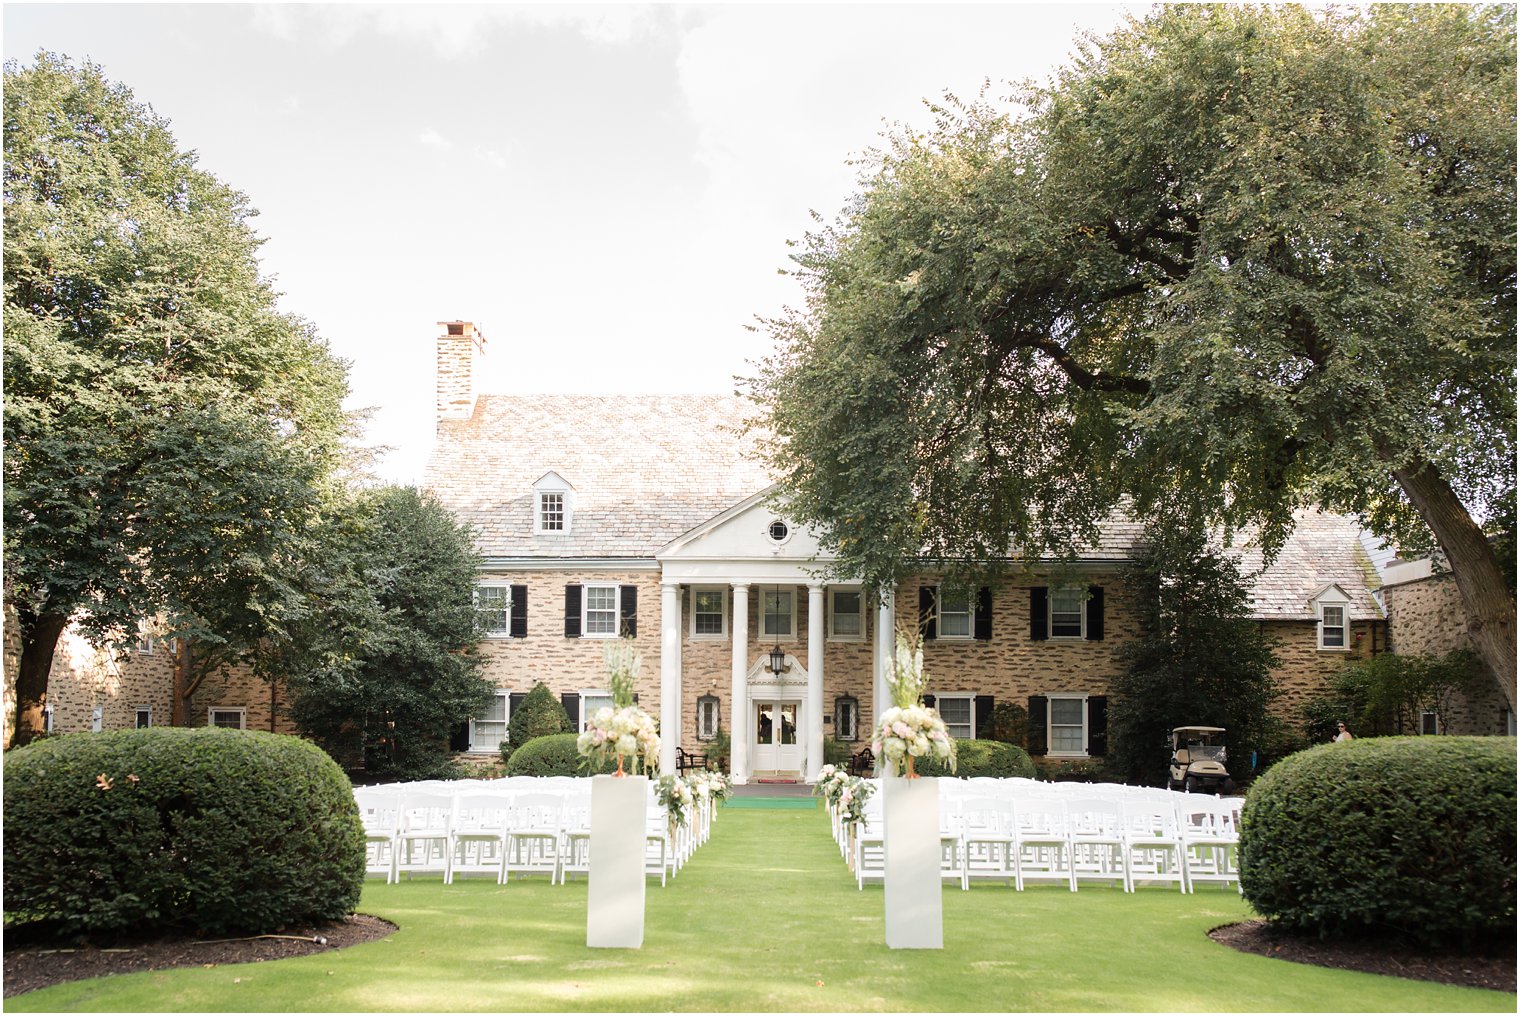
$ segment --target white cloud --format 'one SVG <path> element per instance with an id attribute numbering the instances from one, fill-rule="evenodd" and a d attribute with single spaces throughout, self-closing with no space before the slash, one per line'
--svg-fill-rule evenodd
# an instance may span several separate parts
<path id="1" fill-rule="evenodd" d="M 432 128 L 426 128 L 416 138 L 424 146 L 440 150 L 449 150 L 453 144 Z"/>

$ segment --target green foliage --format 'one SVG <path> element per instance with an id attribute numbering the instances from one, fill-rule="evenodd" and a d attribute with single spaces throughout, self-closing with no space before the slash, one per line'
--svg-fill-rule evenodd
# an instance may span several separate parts
<path id="1" fill-rule="evenodd" d="M 1085 46 L 1049 85 L 1019 89 L 1011 107 L 990 99 L 939 103 L 929 129 L 898 128 L 864 159 L 859 191 L 838 220 L 805 237 L 796 256 L 808 306 L 768 323 L 779 350 L 749 383 L 791 518 L 815 528 L 836 572 L 885 588 L 925 559 L 985 563 L 1067 557 L 1092 544 L 1113 509 L 1130 505 L 1142 519 L 1164 507 L 1183 528 L 1204 522 L 1256 527 L 1269 559 L 1282 545 L 1302 504 L 1351 513 L 1405 549 L 1445 545 L 1481 635 L 1480 650 L 1514 703 L 1514 594 L 1472 518 L 1501 515 L 1516 491 L 1514 7 L 1374 5 L 1364 11 L 1174 3 Z"/>
<path id="2" fill-rule="evenodd" d="M 616 760 L 612 758 L 603 759 L 599 764 L 578 754 L 576 744 L 578 735 L 571 733 L 560 733 L 534 738 L 512 752 L 506 767 L 506 776 L 580 776 L 612 773 L 616 768 Z"/>
<path id="3" fill-rule="evenodd" d="M 29 68 L 5 64 L 4 357 L 4 554 L 7 601 L 16 608 L 23 645 L 18 691 L 18 736 L 23 742 L 34 732 L 60 622 L 73 619 L 99 644 L 133 637 L 137 620 L 164 614 L 171 633 L 198 647 L 200 672 L 248 656 L 310 607 L 293 583 L 308 527 L 317 515 L 345 428 L 346 369 L 305 322 L 276 310 L 276 294 L 260 272 L 248 198 L 196 167 L 195 154 L 178 149 L 167 123 L 92 65 L 75 66 L 44 51 Z"/>
<path id="4" fill-rule="evenodd" d="M 1120 782 L 1158 786 L 1166 783 L 1171 729 L 1188 724 L 1225 727 L 1231 775 L 1239 781 L 1250 775 L 1250 752 L 1260 752 L 1269 722 L 1268 705 L 1275 692 L 1270 673 L 1276 662 L 1271 642 L 1251 618 L 1248 588 L 1233 558 L 1211 546 L 1204 536 L 1169 522 L 1149 525 L 1144 536 L 1145 548 L 1126 571 L 1126 584 L 1139 611 L 1140 635 L 1117 650 L 1125 668 L 1110 690 L 1108 767 Z"/>
<path id="5" fill-rule="evenodd" d="M 731 756 L 731 737 L 728 731 L 720 726 L 715 734 L 714 740 L 707 745 L 706 753 L 710 768 L 723 772 L 728 772 Z"/>
<path id="6" fill-rule="evenodd" d="M 472 599 L 477 563 L 470 534 L 437 500 L 412 488 L 383 487 L 357 493 L 329 519 L 319 570 L 306 580 L 328 609 L 300 626 L 273 662 L 291 692 L 290 714 L 300 729 L 340 759 L 360 759 L 368 777 L 407 780 L 457 775 L 447 744 L 453 727 L 486 708 L 493 690 L 480 674 L 482 662 L 477 650 L 478 622 Z"/>
<path id="7" fill-rule="evenodd" d="M 1028 748 L 1029 722 L 1027 708 L 1017 703 L 1005 700 L 996 703 L 978 732 L 979 739 L 1000 741 L 1024 749 Z"/>
<path id="8" fill-rule="evenodd" d="M 1456 650 L 1441 656 L 1383 654 L 1350 662 L 1332 679 L 1329 691 L 1307 701 L 1302 708 L 1305 734 L 1311 743 L 1331 740 L 1337 732 L 1336 723 L 1344 720 L 1356 738 L 1416 732 L 1421 711 L 1434 711 L 1442 723 L 1450 713 L 1458 696 L 1473 691 L 1487 679 L 1480 662 L 1470 650 Z"/>
<path id="9" fill-rule="evenodd" d="M 1242 892 L 1257 912 L 1290 928 L 1323 936 L 1356 936 L 1398 930 L 1431 946 L 1470 943 L 1485 936 L 1513 932 L 1516 913 L 1516 739 L 1481 737 L 1380 738 L 1317 746 L 1282 761 L 1258 779 L 1245 800 L 1241 841 Z"/>
<path id="10" fill-rule="evenodd" d="M 4 787 L 4 893 L 7 912 L 54 923 L 63 932 L 124 932 L 269 933 L 296 922 L 341 918 L 357 906 L 364 875 L 363 830 L 347 778 L 321 750 L 300 739 L 260 732 L 158 728 L 53 737 L 7 754 Z"/>
<path id="11" fill-rule="evenodd" d="M 1047 757 L 1039 757 L 1035 762 L 1038 779 L 1050 782 L 1079 782 L 1088 783 L 1109 781 L 1111 776 L 1105 760 L 1095 759 L 1051 759 Z"/>
<path id="12" fill-rule="evenodd" d="M 837 738 L 832 737 L 824 740 L 824 764 L 833 765 L 837 767 L 847 767 L 856 746 L 849 742 L 842 741 Z"/>
<path id="13" fill-rule="evenodd" d="M 513 711 L 508 724 L 508 737 L 501 747 L 504 761 L 510 758 L 515 746 L 521 746 L 538 737 L 574 731 L 561 701 L 540 681 Z"/>
<path id="14" fill-rule="evenodd" d="M 955 739 L 957 764 L 956 772 L 952 775 L 943 762 L 929 756 L 915 760 L 915 771 L 921 776 L 996 777 L 1015 777 L 1034 778 L 1036 774 L 1034 762 L 1024 750 L 1014 745 L 998 741 L 974 739 Z"/>

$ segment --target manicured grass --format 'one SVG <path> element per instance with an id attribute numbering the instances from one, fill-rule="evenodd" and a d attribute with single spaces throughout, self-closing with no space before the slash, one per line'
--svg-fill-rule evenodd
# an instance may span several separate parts
<path id="1" fill-rule="evenodd" d="M 944 892 L 944 951 L 890 951 L 884 947 L 882 888 L 856 890 L 817 810 L 724 810 L 712 840 L 667 888 L 649 888 L 645 944 L 638 952 L 585 948 L 585 884 L 550 888 L 542 878 L 501 886 L 478 880 L 444 887 L 436 876 L 389 887 L 374 880 L 366 887 L 362 908 L 396 922 L 402 929 L 388 940 L 327 954 L 263 964 L 138 974 L 63 985 L 7 1000 L 7 1011 L 373 1011 L 1515 1011 L 1516 996 L 1307 966 L 1237 953 L 1207 939 L 1208 928 L 1251 916 L 1235 891 L 1213 889 L 1186 896 L 1157 887 L 1129 895 L 1105 888 L 1012 890 L 992 883 Z"/>

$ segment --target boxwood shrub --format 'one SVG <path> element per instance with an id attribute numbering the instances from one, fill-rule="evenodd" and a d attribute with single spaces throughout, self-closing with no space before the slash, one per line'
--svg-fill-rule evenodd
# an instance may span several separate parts
<path id="1" fill-rule="evenodd" d="M 611 759 L 604 766 L 592 767 L 588 762 L 583 769 L 584 760 L 576 750 L 577 735 L 573 733 L 547 735 L 531 739 L 512 752 L 506 767 L 506 776 L 579 776 L 614 772 L 617 762 Z"/>
<path id="2" fill-rule="evenodd" d="M 3 884 L 7 917 L 44 921 L 64 934 L 132 931 L 266 934 L 298 922 L 339 918 L 355 910 L 364 877 L 364 834 L 348 779 L 327 754 L 311 743 L 284 735 L 217 729 L 157 728 L 51 737 L 6 754 L 4 798 Z"/>
<path id="3" fill-rule="evenodd" d="M 1017 777 L 1034 778 L 1036 774 L 1035 766 L 1028 753 L 1018 746 L 998 741 L 977 739 L 956 739 L 957 765 L 956 776 L 967 778 L 976 777 Z M 925 776 L 951 776 L 946 766 L 936 760 L 917 759 L 915 763 L 915 772 Z"/>
<path id="4" fill-rule="evenodd" d="M 1430 736 L 1374 738 L 1314 747 L 1284 759 L 1262 775 L 1250 789 L 1242 811 L 1241 888 L 1257 912 L 1289 928 L 1326 937 L 1376 934 L 1395 928 L 1424 943 L 1472 942 L 1502 930 L 1513 932 L 1516 914 L 1516 742 L 1515 738 Z"/>

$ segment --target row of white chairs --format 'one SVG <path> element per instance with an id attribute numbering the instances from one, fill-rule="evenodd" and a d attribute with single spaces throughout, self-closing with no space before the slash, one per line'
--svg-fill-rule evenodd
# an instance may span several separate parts
<path id="1" fill-rule="evenodd" d="M 1192 892 L 1198 884 L 1238 885 L 1239 799 L 1136 787 L 978 778 L 970 780 L 940 779 L 939 820 L 942 877 L 966 890 L 974 879 L 999 879 L 1021 890 L 1030 883 L 1053 882 L 1077 891 L 1080 882 L 1099 881 L 1118 885 L 1130 893 L 1141 883 L 1175 884 L 1180 892 Z M 836 840 L 859 886 L 884 877 L 885 849 L 880 781 L 873 781 L 877 788 L 865 805 L 863 822 L 851 823 L 831 808 Z"/>
<path id="2" fill-rule="evenodd" d="M 564 884 L 571 875 L 589 873 L 591 792 L 589 779 L 566 777 L 518 777 L 494 781 L 438 781 L 358 787 L 354 792 L 366 833 L 366 874 L 384 875 L 388 883 L 420 873 L 441 873 L 445 884 L 451 884 L 456 874 L 494 874 L 499 884 L 507 884 L 512 875 L 548 874 L 551 884 Z M 716 812 L 710 800 L 699 799 L 685 811 L 685 822 L 675 822 L 650 785 L 646 824 L 646 874 L 665 884 L 709 837 Z"/>

